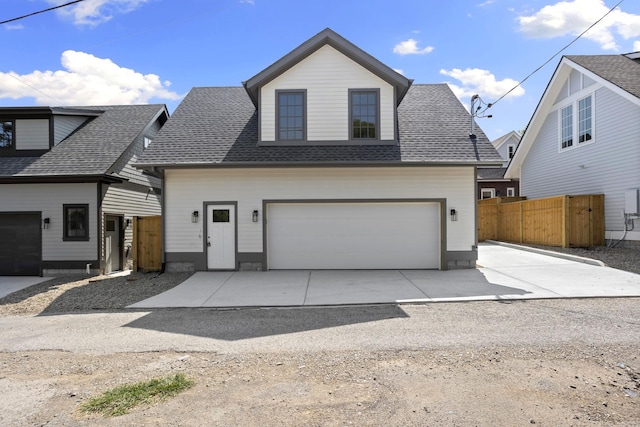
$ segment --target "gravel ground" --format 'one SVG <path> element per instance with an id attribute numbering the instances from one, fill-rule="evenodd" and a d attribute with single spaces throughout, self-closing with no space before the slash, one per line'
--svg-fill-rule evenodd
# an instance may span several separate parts
<path id="1" fill-rule="evenodd" d="M 121 310 L 130 305 L 163 292 L 174 287 L 190 277 L 190 273 L 136 273 L 126 276 L 66 277 L 56 278 L 14 293 L 0 299 L 0 315 L 31 315 L 55 313 L 90 312 L 100 310 Z M 612 248 L 600 247 L 583 249 L 579 248 L 560 248 L 532 245 L 528 246 L 577 255 L 603 261 L 607 266 L 640 274 L 640 250 L 625 248 Z"/>

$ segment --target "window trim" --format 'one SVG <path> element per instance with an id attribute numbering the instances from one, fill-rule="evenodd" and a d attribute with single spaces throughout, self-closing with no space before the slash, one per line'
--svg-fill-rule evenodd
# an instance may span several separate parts
<path id="1" fill-rule="evenodd" d="M 63 241 L 90 241 L 89 225 L 90 221 L 89 220 L 90 213 L 89 208 L 89 204 L 63 204 Z M 68 209 L 77 209 L 82 207 L 85 211 L 84 228 L 86 231 L 84 236 L 69 236 L 68 233 L 69 232 L 68 225 Z"/>
<path id="2" fill-rule="evenodd" d="M 348 141 L 361 144 L 369 142 L 376 142 L 381 141 L 380 127 L 381 113 L 380 88 L 350 88 L 348 91 L 348 112 L 349 110 L 348 119 Z M 357 93 L 375 93 L 376 97 L 376 115 L 375 130 L 376 138 L 353 138 L 353 119 L 352 96 Z"/>
<path id="3" fill-rule="evenodd" d="M 507 187 L 507 197 L 515 197 L 515 187 Z"/>
<path id="4" fill-rule="evenodd" d="M 496 196 L 496 189 L 494 188 L 481 188 L 480 193 L 481 200 L 483 200 L 493 198 L 497 197 Z M 486 198 L 485 198 L 483 193 L 485 192 L 486 191 L 490 192 L 491 196 Z"/>
<path id="5" fill-rule="evenodd" d="M 515 154 L 516 149 L 516 145 L 514 144 L 508 144 L 507 147 L 507 156 L 508 160 L 511 160 Z"/>
<path id="6" fill-rule="evenodd" d="M 275 92 L 275 142 L 292 143 L 299 143 L 307 140 L 307 89 L 277 89 Z M 302 94 L 302 139 L 282 139 L 280 136 L 280 94 Z"/>
<path id="7" fill-rule="evenodd" d="M 557 109 L 558 119 L 558 153 L 570 151 L 578 148 L 582 146 L 590 145 L 596 141 L 595 128 L 596 119 L 595 114 L 596 107 L 595 92 L 586 92 L 575 93 L 569 100 L 559 105 Z M 592 99 L 590 100 L 590 132 L 591 138 L 580 143 L 580 117 L 579 104 L 588 98 Z M 569 107 L 571 107 L 571 145 L 563 146 L 563 112 Z"/>

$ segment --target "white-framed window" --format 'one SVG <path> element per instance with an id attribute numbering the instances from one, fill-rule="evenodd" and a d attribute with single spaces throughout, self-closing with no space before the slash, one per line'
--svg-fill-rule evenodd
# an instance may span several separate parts
<path id="1" fill-rule="evenodd" d="M 593 93 L 589 95 L 579 98 L 559 109 L 559 149 L 561 151 L 573 148 L 593 142 Z"/>
<path id="2" fill-rule="evenodd" d="M 515 197 L 515 188 L 513 187 L 508 187 L 507 190 L 507 197 Z"/>
<path id="3" fill-rule="evenodd" d="M 495 188 L 482 188 L 481 191 L 481 199 L 487 199 L 495 197 Z"/>
<path id="4" fill-rule="evenodd" d="M 152 140 L 153 139 L 145 136 L 144 138 L 143 147 L 145 149 L 151 144 Z"/>

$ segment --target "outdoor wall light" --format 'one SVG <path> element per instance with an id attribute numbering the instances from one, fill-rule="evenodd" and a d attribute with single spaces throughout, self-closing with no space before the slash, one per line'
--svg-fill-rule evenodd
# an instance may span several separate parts
<path id="1" fill-rule="evenodd" d="M 450 209 L 451 222 L 452 221 L 457 221 L 458 219 L 458 211 L 457 213 L 456 209 Z"/>
<path id="2" fill-rule="evenodd" d="M 44 229 L 48 229 L 50 224 L 50 217 L 49 219 L 48 217 L 43 219 L 43 227 Z"/>
<path id="3" fill-rule="evenodd" d="M 125 228 L 127 228 L 131 226 L 132 220 L 130 218 L 126 218 L 125 221 Z"/>
<path id="4" fill-rule="evenodd" d="M 197 210 L 192 212 L 191 221 L 193 223 L 197 223 L 199 219 L 199 210 L 198 212 Z"/>
<path id="5" fill-rule="evenodd" d="M 252 221 L 254 222 L 258 222 L 258 217 L 259 215 L 258 210 L 253 210 L 252 215 Z"/>

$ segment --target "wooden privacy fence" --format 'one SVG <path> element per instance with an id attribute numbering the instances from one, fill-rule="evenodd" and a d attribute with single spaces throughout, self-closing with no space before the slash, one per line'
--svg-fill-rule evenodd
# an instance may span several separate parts
<path id="1" fill-rule="evenodd" d="M 133 271 L 160 271 L 162 266 L 162 231 L 161 216 L 153 216 L 149 217 L 135 217 L 133 223 Z"/>
<path id="2" fill-rule="evenodd" d="M 604 194 L 596 195 L 562 196 L 540 199 L 515 201 L 511 198 L 495 198 L 478 201 L 478 241 L 493 240 L 520 243 L 526 243 L 562 247 L 588 247 L 604 245 L 605 241 L 604 210 Z"/>

